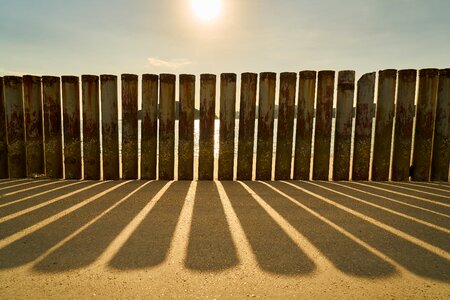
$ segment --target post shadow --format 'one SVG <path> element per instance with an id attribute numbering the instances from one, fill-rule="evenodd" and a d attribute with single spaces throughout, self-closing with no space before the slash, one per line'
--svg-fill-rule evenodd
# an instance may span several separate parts
<path id="1" fill-rule="evenodd" d="M 190 182 L 182 181 L 178 181 L 172 183 L 167 190 L 156 203 L 142 222 L 132 234 L 109 263 L 109 266 L 115 269 L 124 270 L 141 269 L 154 267 L 164 262 L 167 256 L 173 236 L 190 184 Z M 149 201 L 150 197 L 146 199 Z"/>
<path id="2" fill-rule="evenodd" d="M 51 181 L 47 180 L 38 179 L 36 180 L 27 180 L 15 182 L 13 184 L 9 184 L 4 186 L 0 186 L 0 195 L 2 196 L 8 193 L 14 192 L 21 191 L 28 188 L 41 186 Z"/>
<path id="3" fill-rule="evenodd" d="M 283 196 L 266 186 L 260 182 L 248 182 L 247 185 L 256 193 L 269 205 L 283 217 L 325 256 L 336 268 L 345 273 L 354 276 L 373 278 L 376 277 L 386 277 L 396 273 L 395 267 L 386 261 L 373 254 L 369 250 L 358 244 L 325 222 L 321 220 L 302 208 L 296 205 Z M 303 197 L 297 197 L 298 201 L 303 203 Z M 285 192 L 284 188 L 280 189 Z"/>
<path id="4" fill-rule="evenodd" d="M 36 187 L 31 190 L 24 190 L 30 187 L 26 185 L 18 188 L 16 190 L 10 191 L 7 193 L 18 192 L 12 195 L 7 195 L 2 191 L 0 191 L 0 205 L 8 203 L 15 200 L 23 198 L 32 196 L 37 194 L 43 192 L 56 188 L 61 187 L 72 184 L 74 182 L 59 180 L 51 180 L 53 181 L 43 182 L 43 186 Z M 49 185 L 45 185 L 45 183 L 52 183 Z"/>
<path id="5" fill-rule="evenodd" d="M 447 260 L 413 243 L 356 216 L 340 209 L 335 206 L 303 192 L 283 182 L 275 182 L 270 184 L 280 190 L 309 207 L 366 243 L 384 254 L 411 272 L 419 276 L 446 282 L 450 282 L 450 262 Z M 310 185 L 300 182 L 293 182 L 297 185 L 309 190 L 311 190 Z"/>
<path id="6" fill-rule="evenodd" d="M 167 183 L 162 181 L 152 181 L 123 202 L 114 208 L 77 235 L 36 264 L 33 269 L 40 272 L 61 272 L 81 268 L 87 266 L 95 261 L 126 226 L 149 202 L 161 189 Z M 117 201 L 119 201 L 130 193 L 141 187 L 147 182 L 145 181 L 135 181 L 130 183 L 123 189 L 118 191 L 118 196 Z"/>
<path id="7" fill-rule="evenodd" d="M 314 271 L 315 267 L 314 263 L 295 243 L 285 232 L 242 186 L 239 182 L 222 182 L 223 187 L 240 222 L 258 263 L 262 270 L 271 273 L 287 275 L 305 275 Z"/>
<path id="8" fill-rule="evenodd" d="M 104 211 L 116 201 L 121 189 L 127 189 L 127 184 L 89 203 L 43 227 L 13 242 L 0 250 L 0 269 L 5 269 L 19 266 L 30 262 L 36 259 L 46 251 L 71 234 L 93 218 Z M 94 195 L 114 186 L 118 185 L 122 182 L 116 181 L 114 182 L 107 182 L 81 193 L 77 196 L 75 201 L 70 198 L 55 203 L 59 203 L 58 211 L 52 210 L 52 206 L 40 208 L 41 212 L 35 211 L 35 222 L 28 225 L 33 225 L 37 223 L 42 219 L 43 215 L 48 215 L 51 210 L 50 216 L 66 208 L 73 206 Z M 10 221 L 16 221 L 16 225 L 21 225 L 20 220 L 13 219 Z M 6 228 L 10 228 L 14 224 L 9 224 Z M 1 233 L 4 233 L 4 226 L 2 226 Z M 27 219 L 28 223 L 34 219 Z M 28 216 L 27 214 L 16 219 Z M 67 206 L 66 202 L 71 204 Z M 84 197 L 80 196 L 84 193 Z"/>
<path id="9" fill-rule="evenodd" d="M 215 182 L 199 181 L 196 190 L 187 251 L 187 255 L 184 262 L 186 267 L 198 271 L 219 271 L 236 266 L 239 262 L 235 245 L 234 245 L 229 227 Z"/>

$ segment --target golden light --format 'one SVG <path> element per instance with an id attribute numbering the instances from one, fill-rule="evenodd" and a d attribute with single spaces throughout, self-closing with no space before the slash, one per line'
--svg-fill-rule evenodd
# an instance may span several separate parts
<path id="1" fill-rule="evenodd" d="M 219 14 L 221 10 L 222 6 L 222 0 L 192 0 L 192 8 L 195 14 L 201 19 L 205 21 L 210 21 L 217 17 Z"/>

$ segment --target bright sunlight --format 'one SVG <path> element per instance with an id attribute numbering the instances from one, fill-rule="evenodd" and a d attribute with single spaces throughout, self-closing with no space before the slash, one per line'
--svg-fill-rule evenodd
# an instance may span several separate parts
<path id="1" fill-rule="evenodd" d="M 210 21 L 216 18 L 219 14 L 221 10 L 222 6 L 222 0 L 192 0 L 192 8 L 195 14 L 201 19 L 205 21 Z"/>

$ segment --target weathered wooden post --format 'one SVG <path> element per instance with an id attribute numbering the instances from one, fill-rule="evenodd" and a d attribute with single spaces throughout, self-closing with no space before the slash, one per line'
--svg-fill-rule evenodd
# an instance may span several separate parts
<path id="1" fill-rule="evenodd" d="M 42 76 L 43 98 L 44 131 L 45 143 L 45 164 L 46 176 L 53 178 L 63 178 L 63 164 L 62 141 L 62 129 L 61 124 L 62 120 L 60 82 L 60 78 L 53 76 Z"/>
<path id="2" fill-rule="evenodd" d="M 376 109 L 374 144 L 372 170 L 372 180 L 377 181 L 385 181 L 389 179 L 390 160 L 394 111 L 395 107 L 394 106 L 397 75 L 397 70 L 389 69 L 387 70 L 379 71 L 378 86 L 378 93 Z"/>
<path id="3" fill-rule="evenodd" d="M 312 147 L 312 135 L 314 111 L 314 107 L 316 83 L 316 77 L 317 75 L 315 71 L 300 71 L 299 76 L 298 103 L 297 112 L 296 137 L 294 167 L 294 174 L 293 178 L 296 180 L 309 180 L 310 176 L 311 153 Z"/>
<path id="4" fill-rule="evenodd" d="M 352 180 L 368 180 L 369 176 L 370 158 L 371 144 L 372 126 L 374 93 L 375 83 L 375 73 L 366 73 L 358 80 L 357 99 L 356 107 L 355 126 L 354 149 L 353 157 L 352 176 Z"/>
<path id="5" fill-rule="evenodd" d="M 83 117 L 83 150 L 84 172 L 84 179 L 92 180 L 96 180 L 100 179 L 100 146 L 99 101 L 99 77 L 94 75 L 82 75 L 82 95 Z"/>
<path id="6" fill-rule="evenodd" d="M 43 137 L 42 101 L 42 97 L 41 78 L 37 76 L 27 75 L 23 76 L 24 100 L 25 133 L 27 165 L 27 177 L 34 177 L 44 175 L 45 171 Z"/>
<path id="7" fill-rule="evenodd" d="M 256 100 L 257 75 L 256 73 L 243 73 L 241 76 L 240 110 L 239 115 L 239 127 L 237 169 L 237 180 L 252 180 L 253 157 L 254 137 L 255 118 Z"/>
<path id="8" fill-rule="evenodd" d="M 179 76 L 180 87 L 179 90 L 179 126 L 178 165 L 178 180 L 193 180 L 194 154 L 194 115 L 195 93 L 195 76 L 193 75 L 183 74 Z"/>
<path id="9" fill-rule="evenodd" d="M 395 114 L 395 121 L 392 164 L 392 173 L 391 177 L 393 181 L 404 181 L 409 179 L 409 173 L 411 154 L 411 150 L 414 114 L 414 105 L 416 86 L 417 70 L 399 70 L 398 75 L 397 100 Z"/>
<path id="10" fill-rule="evenodd" d="M 292 150 L 293 142 L 293 127 L 295 107 L 295 98 L 297 74 L 295 73 L 284 72 L 280 74 L 280 83 L 279 98 L 277 136 L 276 154 L 275 171 L 275 180 L 286 180 L 290 179 L 291 175 Z"/>
<path id="11" fill-rule="evenodd" d="M 120 178 L 119 171 L 119 146 L 118 123 L 118 95 L 117 76 L 113 75 L 100 75 L 101 101 L 102 131 L 102 147 L 103 159 L 102 163 L 103 167 L 103 179 L 108 180 L 115 180 Z"/>
<path id="12" fill-rule="evenodd" d="M 62 89 L 63 111 L 64 149 L 64 157 L 65 179 L 81 179 L 82 174 L 81 167 L 81 150 L 80 127 L 80 105 L 79 78 L 75 76 L 62 76 Z"/>
<path id="13" fill-rule="evenodd" d="M 417 181 L 430 181 L 431 164 L 433 137 L 435 121 L 437 96 L 438 74 L 438 69 L 421 69 L 419 72 L 419 82 L 418 97 L 416 115 L 416 119 L 415 136 L 413 152 L 413 165 L 412 180 Z"/>
<path id="14" fill-rule="evenodd" d="M 234 150 L 235 128 L 235 117 L 236 95 L 236 74 L 232 73 L 221 73 L 220 92 L 220 117 L 219 140 L 218 176 L 218 180 L 233 180 L 234 160 Z"/>
<path id="15" fill-rule="evenodd" d="M 438 95 L 437 104 L 435 128 L 434 136 L 433 153 L 432 165 L 431 180 L 438 181 L 448 181 L 449 164 L 450 158 L 450 69 L 443 69 L 439 71 Z"/>
<path id="16" fill-rule="evenodd" d="M 156 179 L 157 151 L 157 132 L 158 110 L 158 76 L 154 74 L 142 74 L 142 118 L 141 129 L 142 127 L 141 136 L 141 179 L 152 180 Z"/>
<path id="17" fill-rule="evenodd" d="M 318 76 L 317 102 L 314 149 L 313 166 L 313 180 L 328 180 L 329 176 L 330 153 L 331 135 L 332 115 L 333 105 L 334 89 L 335 71 L 319 71 Z"/>
<path id="18" fill-rule="evenodd" d="M 338 76 L 337 103 L 336 110 L 336 121 L 334 143 L 333 177 L 333 180 L 349 180 L 350 168 L 351 136 L 352 138 L 352 119 L 354 95 L 355 75 L 355 71 L 339 71 Z"/>
<path id="19" fill-rule="evenodd" d="M 256 169 L 256 180 L 271 180 L 272 170 L 273 143 L 274 117 L 275 96 L 276 82 L 276 73 L 270 72 L 260 73 L 259 80 L 259 102 L 258 125 L 257 150 Z"/>
<path id="20" fill-rule="evenodd" d="M 216 76 L 212 74 L 201 74 L 200 81 L 200 125 L 199 148 L 199 159 L 198 176 L 199 180 L 213 180 L 214 160 L 214 132 L 215 110 L 216 84 Z"/>
<path id="21" fill-rule="evenodd" d="M 175 85 L 176 77 L 172 74 L 160 74 L 160 90 L 159 113 L 159 180 L 174 180 L 174 144 L 175 134 L 174 130 L 175 116 Z"/>
<path id="22" fill-rule="evenodd" d="M 0 77 L 0 179 L 9 178 L 8 169 L 8 158 L 6 128 L 5 102 L 4 99 L 4 88 L 3 77 Z"/>
<path id="23" fill-rule="evenodd" d="M 138 98 L 138 76 L 133 74 L 121 74 L 122 88 L 122 175 L 123 179 L 138 179 L 138 114 L 137 116 L 138 108 L 137 100 Z"/>

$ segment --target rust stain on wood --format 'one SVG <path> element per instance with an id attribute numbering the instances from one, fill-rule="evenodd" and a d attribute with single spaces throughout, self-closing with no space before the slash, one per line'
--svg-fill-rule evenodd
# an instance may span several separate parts
<path id="1" fill-rule="evenodd" d="M 299 79 L 298 102 L 297 113 L 296 136 L 295 154 L 294 163 L 294 180 L 310 180 L 310 175 L 311 154 L 312 146 L 312 135 L 314 111 L 314 107 L 316 84 L 316 78 L 317 74 L 316 71 L 311 71 L 308 70 L 299 72 Z"/>
<path id="2" fill-rule="evenodd" d="M 243 73 L 241 77 L 240 110 L 239 123 L 239 134 L 237 166 L 237 180 L 252 180 L 253 157 L 254 135 L 255 119 L 256 99 L 257 73 Z"/>
<path id="3" fill-rule="evenodd" d="M 194 155 L 194 115 L 195 93 L 195 75 L 183 74 L 179 76 L 180 87 L 179 90 L 179 135 L 178 158 L 178 180 L 193 180 L 193 169 L 194 163 L 193 159 Z"/>
<path id="4" fill-rule="evenodd" d="M 216 85 L 216 76 L 212 74 L 201 74 L 200 81 L 200 126 L 199 149 L 199 161 L 198 174 L 199 180 L 213 180 L 214 162 L 214 131 L 215 109 Z"/>
<path id="5" fill-rule="evenodd" d="M 138 108 L 137 100 L 138 98 L 138 76 L 133 74 L 121 74 L 122 88 L 122 175 L 123 179 L 138 179 L 138 114 L 137 116 Z"/>
<path id="6" fill-rule="evenodd" d="M 417 70 L 400 70 L 398 74 L 397 101 L 395 115 L 395 122 L 393 148 L 392 165 L 392 181 L 405 181 L 409 179 L 409 175 L 411 151 L 413 127 L 414 111 L 414 105 L 416 86 Z"/>
<path id="7" fill-rule="evenodd" d="M 175 85 L 176 77 L 172 74 L 160 74 L 160 90 L 159 113 L 159 121 L 160 119 L 159 128 L 159 180 L 174 180 L 174 146 L 175 134 L 174 130 L 175 116 Z"/>
<path id="8" fill-rule="evenodd" d="M 353 157 L 352 178 L 354 180 L 368 180 L 369 176 L 370 158 L 372 127 L 373 109 L 375 78 L 375 73 L 366 73 L 358 81 L 355 126 L 354 151 Z"/>
<path id="9" fill-rule="evenodd" d="M 318 76 L 317 103 L 316 115 L 313 166 L 313 180 L 328 180 L 329 176 L 330 150 L 331 136 L 332 113 L 334 90 L 334 81 L 335 71 L 319 71 Z"/>
<path id="10" fill-rule="evenodd" d="M 144 74 L 142 77 L 142 121 L 141 125 L 142 129 L 141 136 L 141 179 L 151 180 L 156 179 L 157 153 L 157 134 L 158 104 L 158 76 L 154 74 Z"/>
<path id="11" fill-rule="evenodd" d="M 333 180 L 349 180 L 350 168 L 351 137 L 352 135 L 352 114 L 354 95 L 355 75 L 355 71 L 340 71 L 338 74 L 338 81 L 336 113 L 336 121 L 335 132 L 334 149 L 333 172 Z"/>
<path id="12" fill-rule="evenodd" d="M 7 143 L 6 120 L 5 109 L 4 92 L 4 88 L 3 77 L 0 77 L 0 179 L 9 178 L 8 169 L 8 158 Z"/>
<path id="13" fill-rule="evenodd" d="M 257 148 L 256 171 L 256 180 L 271 180 L 272 170 L 273 143 L 274 117 L 275 94 L 276 82 L 276 73 L 270 72 L 265 72 L 260 74 L 259 81 L 259 103 L 258 126 Z"/>
<path id="14" fill-rule="evenodd" d="M 219 141 L 218 175 L 218 180 L 233 180 L 234 158 L 235 121 L 236 91 L 236 74 L 232 73 L 221 73 L 220 94 L 220 118 Z"/>
<path id="15" fill-rule="evenodd" d="M 295 73 L 284 72 L 280 74 L 279 106 L 278 117 L 277 140 L 276 154 L 275 171 L 275 180 L 286 180 L 290 179 L 291 175 L 292 150 L 293 140 L 293 127 L 295 107 L 295 98 L 297 74 Z"/>
<path id="16" fill-rule="evenodd" d="M 62 115 L 61 106 L 60 78 L 53 76 L 42 76 L 43 100 L 44 129 L 45 143 L 45 165 L 46 175 L 51 178 L 63 178 L 63 164 L 62 141 L 62 134 L 61 119 Z"/>

